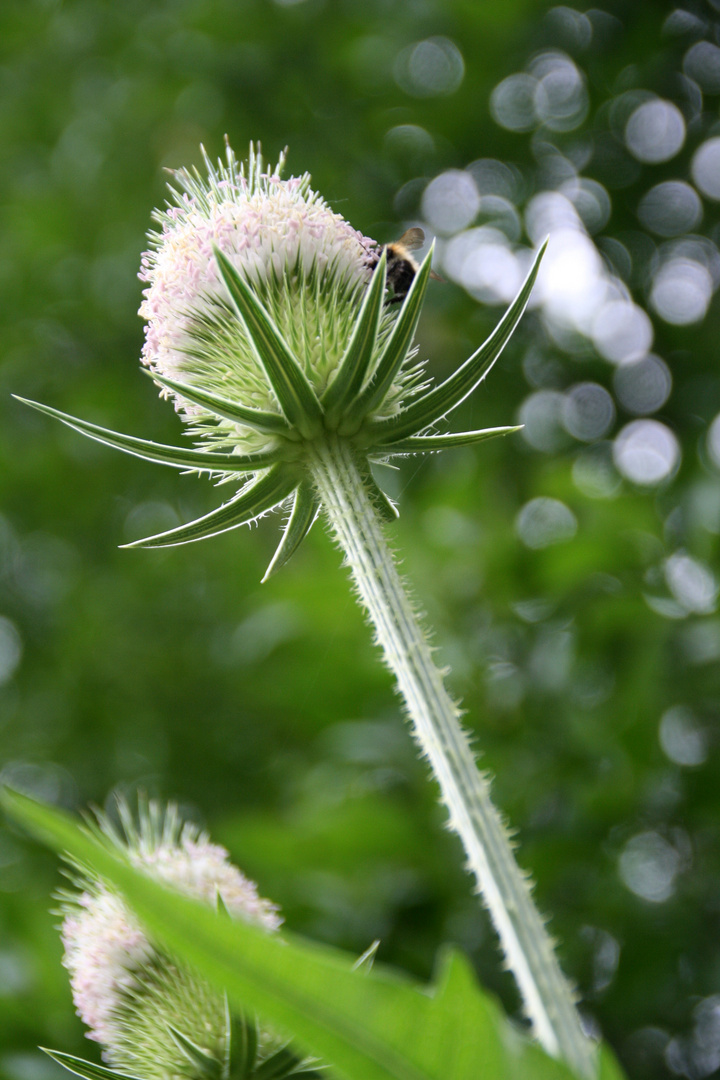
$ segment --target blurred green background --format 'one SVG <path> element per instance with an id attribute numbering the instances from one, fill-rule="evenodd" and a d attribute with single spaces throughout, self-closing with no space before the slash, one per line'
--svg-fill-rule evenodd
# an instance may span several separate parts
<path id="1" fill-rule="evenodd" d="M 446 374 L 479 344 L 516 288 L 532 247 L 549 232 L 552 242 L 534 305 L 489 381 L 463 408 L 457 427 L 525 422 L 523 435 L 384 471 L 402 511 L 391 537 L 428 619 L 503 809 L 520 834 L 519 861 L 530 870 L 589 1021 L 610 1040 L 633 1078 L 720 1076 L 720 819 L 718 548 L 720 523 L 720 392 L 716 288 L 720 280 L 720 2 L 711 0 L 573 8 L 529 0 L 157 0 L 3 0 L 0 10 L 0 726 L 2 778 L 72 809 L 141 789 L 179 802 L 283 908 L 288 927 L 359 953 L 380 937 L 380 959 L 428 979 L 441 941 L 458 942 L 512 1013 L 518 1002 L 427 779 L 334 550 L 319 525 L 284 572 L 258 585 L 277 540 L 278 518 L 201 544 L 158 552 L 118 550 L 118 544 L 203 513 L 220 501 L 210 484 L 100 448 L 13 401 L 12 391 L 120 430 L 166 442 L 178 442 L 180 422 L 137 369 L 142 340 L 137 271 L 152 207 L 164 200 L 164 168 L 199 163 L 199 142 L 217 157 L 226 131 L 239 154 L 255 138 L 272 159 L 288 143 L 290 172 L 311 171 L 315 187 L 362 232 L 387 242 L 414 223 L 437 237 L 442 284 L 432 284 L 418 339 L 434 376 Z M 61 881 L 55 861 L 6 825 L 0 831 L 0 1074 L 10 1080 L 50 1080 L 61 1071 L 34 1049 L 39 1044 L 92 1055 L 70 1000 L 49 898 Z"/>

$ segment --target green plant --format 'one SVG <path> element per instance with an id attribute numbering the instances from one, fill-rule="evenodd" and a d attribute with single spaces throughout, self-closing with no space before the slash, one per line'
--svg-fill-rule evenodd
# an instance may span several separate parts
<path id="1" fill-rule="evenodd" d="M 148 287 L 141 312 L 149 319 L 144 359 L 164 394 L 170 394 L 201 446 L 194 449 L 171 447 L 108 430 L 37 403 L 30 404 L 94 439 L 149 460 L 214 476 L 222 483 L 241 483 L 236 494 L 216 510 L 195 521 L 128 546 L 158 547 L 185 544 L 246 524 L 291 501 L 287 525 L 266 577 L 289 560 L 321 511 L 348 563 L 355 587 L 402 694 L 417 743 L 433 769 L 451 825 L 464 843 L 467 863 L 493 919 L 509 967 L 515 975 L 534 1034 L 547 1053 L 586 1078 L 597 1074 L 595 1048 L 582 1029 L 571 990 L 560 970 L 549 935 L 531 899 L 528 880 L 516 865 L 507 829 L 491 801 L 488 778 L 480 772 L 424 630 L 400 578 L 381 523 L 396 511 L 372 475 L 372 465 L 399 455 L 430 453 L 507 434 L 511 427 L 445 434 L 435 429 L 478 386 L 497 359 L 524 311 L 543 255 L 541 249 L 520 292 L 488 340 L 441 385 L 427 386 L 412 343 L 431 271 L 428 253 L 400 307 L 388 303 L 386 255 L 330 210 L 310 186 L 309 176 L 281 180 L 282 159 L 270 174 L 252 149 L 246 170 L 228 147 L 226 164 L 206 162 L 209 177 L 178 171 L 174 205 L 155 215 L 161 227 L 142 266 Z M 417 993 L 382 977 L 378 994 L 402 1001 L 394 1021 L 373 997 L 352 1040 L 346 1039 L 347 1010 L 365 975 L 341 976 L 335 1015 L 325 1014 L 333 996 L 323 991 L 314 1010 L 306 997 L 287 1011 L 297 985 L 282 959 L 271 996 L 257 970 L 233 982 L 218 948 L 238 958 L 225 929 L 181 904 L 176 910 L 179 929 L 160 929 L 160 937 L 237 1005 L 250 1006 L 348 1076 L 471 1077 L 481 1054 L 491 1054 L 482 1075 L 558 1075 L 568 1074 L 510 1031 L 456 963 L 435 993 L 436 1015 L 426 1016 Z M 65 849 L 90 872 L 112 881 L 151 930 L 157 928 L 152 906 L 160 894 L 149 890 L 147 906 L 137 878 L 100 856 L 100 849 L 10 796 L 7 804 L 38 829 L 70 838 Z M 463 1032 L 469 1043 L 452 1054 L 447 1015 L 473 1028 L 486 1013 L 489 1043 Z M 189 927 L 197 917 L 210 936 L 204 953 Z M 315 952 L 297 946 L 309 970 Z M 369 1015 L 380 1008 L 377 1031 Z"/>

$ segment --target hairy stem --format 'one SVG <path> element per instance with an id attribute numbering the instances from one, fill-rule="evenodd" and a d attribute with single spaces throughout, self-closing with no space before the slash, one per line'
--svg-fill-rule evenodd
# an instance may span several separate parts
<path id="1" fill-rule="evenodd" d="M 414 728 L 414 736 L 431 765 L 449 815 L 449 822 L 464 844 L 468 866 L 490 912 L 509 967 L 515 976 L 536 1036 L 549 1054 L 563 1058 L 581 1077 L 592 1078 L 596 1071 L 594 1047 L 582 1030 L 570 986 L 561 971 L 547 929 L 532 900 L 528 876 L 517 866 L 506 826 L 491 800 L 489 779 L 478 769 L 467 736 L 459 722 L 458 708 L 448 694 L 427 639 L 396 568 L 377 513 L 348 444 L 336 439 L 316 443 L 311 463 L 314 481 L 335 537 L 344 552 L 361 601 L 370 616 L 387 663 L 396 678 Z"/>

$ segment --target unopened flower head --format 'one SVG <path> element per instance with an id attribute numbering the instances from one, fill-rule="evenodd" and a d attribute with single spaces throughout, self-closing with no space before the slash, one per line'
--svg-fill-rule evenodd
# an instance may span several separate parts
<path id="1" fill-rule="evenodd" d="M 64 964 L 70 973 L 73 996 L 78 1014 L 89 1028 L 88 1037 L 102 1044 L 106 1061 L 135 1075 L 161 1078 L 187 1070 L 187 1062 L 169 1030 L 169 1024 L 220 1061 L 226 1060 L 228 1034 L 224 999 L 196 974 L 155 949 L 123 899 L 105 883 L 83 869 L 74 873 L 81 891 L 62 893 Z M 188 823 L 182 823 L 172 805 L 163 811 L 158 804 L 142 805 L 137 826 L 125 803 L 119 803 L 123 831 L 116 830 L 102 814 L 98 820 L 103 833 L 124 851 L 130 862 L 187 895 L 215 906 L 219 899 L 231 917 L 249 920 L 271 931 L 281 923 L 275 905 L 259 897 L 256 886 L 229 862 L 225 849 L 209 841 L 207 835 Z"/>

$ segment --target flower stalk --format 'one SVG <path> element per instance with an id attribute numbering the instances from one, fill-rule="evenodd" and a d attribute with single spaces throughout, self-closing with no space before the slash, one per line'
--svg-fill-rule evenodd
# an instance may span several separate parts
<path id="1" fill-rule="evenodd" d="M 563 1057 L 583 1078 L 594 1076 L 594 1048 L 582 1030 L 572 992 L 558 964 L 552 941 L 532 899 L 530 881 L 517 864 L 508 830 L 490 798 L 490 779 L 478 769 L 467 735 L 459 722 L 459 710 L 445 688 L 442 674 L 433 661 L 431 647 L 399 575 L 376 510 L 350 450 L 340 438 L 317 442 L 310 469 L 331 531 L 345 555 L 359 599 L 369 615 L 388 667 L 394 673 L 413 727 L 414 738 L 431 766 L 449 816 L 449 824 L 463 842 L 469 871 L 473 874 L 502 944 L 507 965 L 514 974 L 537 1038 L 551 1055 Z"/>

